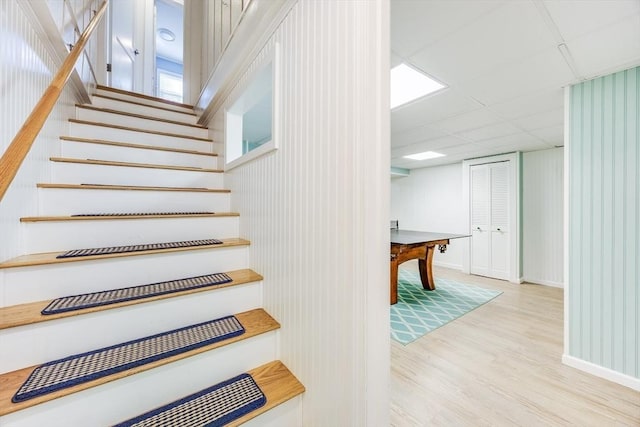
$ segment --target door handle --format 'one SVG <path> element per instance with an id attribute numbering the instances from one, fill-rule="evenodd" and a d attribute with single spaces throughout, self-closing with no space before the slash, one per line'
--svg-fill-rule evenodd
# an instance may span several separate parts
<path id="1" fill-rule="evenodd" d="M 497 228 L 497 231 L 501 231 L 501 228 Z"/>
<path id="2" fill-rule="evenodd" d="M 476 230 L 481 231 L 481 228 L 479 227 L 476 228 L 478 229 Z"/>

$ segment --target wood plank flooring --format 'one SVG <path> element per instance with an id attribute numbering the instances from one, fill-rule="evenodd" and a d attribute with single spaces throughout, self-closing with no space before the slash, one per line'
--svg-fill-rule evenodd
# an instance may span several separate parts
<path id="1" fill-rule="evenodd" d="M 563 342 L 563 289 L 530 284 L 516 285 L 507 282 L 463 274 L 450 269 L 436 268 L 433 275 L 487 288 L 502 290 L 503 294 L 483 306 L 405 346 L 392 340 L 391 357 L 391 425 L 396 427 L 425 426 L 640 426 L 640 393 L 633 390 L 593 376 L 562 364 Z M 401 266 L 417 271 L 417 263 L 410 261 Z"/>

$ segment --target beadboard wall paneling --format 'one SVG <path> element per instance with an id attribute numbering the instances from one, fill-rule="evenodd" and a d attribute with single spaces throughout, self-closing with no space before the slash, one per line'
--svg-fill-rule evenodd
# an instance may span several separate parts
<path id="1" fill-rule="evenodd" d="M 523 215 L 523 279 L 527 282 L 559 287 L 563 287 L 563 205 L 564 201 L 563 190 L 563 148 L 554 149 L 523 153 L 522 211 Z"/>
<path id="2" fill-rule="evenodd" d="M 640 68 L 634 68 L 575 85 L 570 90 L 569 121 L 570 143 L 568 149 L 569 162 L 568 185 L 569 220 L 568 289 L 568 355 L 635 379 L 640 379 L 640 243 Z"/>
<path id="3" fill-rule="evenodd" d="M 264 275 L 264 306 L 282 325 L 280 336 L 280 356 L 305 385 L 302 426 L 389 425 L 389 251 L 388 221 L 389 203 L 389 122 L 388 1 L 366 1 L 301 1 L 294 6 L 230 95 L 229 100 L 250 81 L 251 74 L 277 42 L 280 47 L 280 82 L 279 149 L 230 171 L 224 181 L 232 192 L 232 210 L 240 212 L 240 235 L 251 240 L 250 266 Z M 215 139 L 223 140 L 224 110 L 230 102 L 224 102 L 209 125 Z"/>
<path id="4" fill-rule="evenodd" d="M 24 11 L 20 1 L 0 1 L 0 112 L 0 152 L 4 152 L 50 83 L 57 68 Z M 5 260 L 23 253 L 23 233 L 19 218 L 28 215 L 36 215 L 38 211 L 36 183 L 49 180 L 50 173 L 49 156 L 59 156 L 59 135 L 67 133 L 68 125 L 67 119 L 73 116 L 75 99 L 70 90 L 66 88 L 9 189 L 0 203 L 0 260 Z"/>
<path id="5" fill-rule="evenodd" d="M 413 169 L 408 177 L 391 179 L 391 219 L 399 221 L 400 228 L 414 230 L 442 232 L 460 234 L 468 233 L 469 228 L 465 221 L 464 213 L 468 202 L 463 201 L 462 168 L 461 163 L 418 169 Z M 434 256 L 434 264 L 456 269 L 462 269 L 462 252 L 466 247 L 461 239 L 452 241 L 443 255 L 437 250 Z"/>

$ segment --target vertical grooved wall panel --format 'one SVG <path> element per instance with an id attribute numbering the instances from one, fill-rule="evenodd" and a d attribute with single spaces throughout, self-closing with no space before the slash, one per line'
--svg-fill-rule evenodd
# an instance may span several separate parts
<path id="1" fill-rule="evenodd" d="M 226 173 L 225 182 L 232 191 L 232 209 L 240 212 L 240 235 L 251 240 L 250 257 L 252 268 L 264 275 L 265 308 L 282 324 L 280 356 L 307 387 L 303 401 L 303 426 L 345 426 L 388 425 L 389 337 L 389 246 L 387 226 L 389 209 L 388 66 L 388 25 L 385 1 L 300 1 L 292 9 L 214 117 L 210 127 L 218 141 L 223 137 L 224 111 L 240 90 L 250 82 L 251 76 L 277 42 L 280 50 L 280 86 L 276 88 L 281 97 L 279 149 Z"/>
<path id="2" fill-rule="evenodd" d="M 563 286 L 563 254 L 564 250 L 563 237 L 563 147 L 554 149 L 523 153 L 522 171 L 523 175 L 523 188 L 522 192 L 523 214 L 522 229 L 523 235 L 523 279 L 528 282 L 554 286 Z"/>
<path id="3" fill-rule="evenodd" d="M 569 320 L 569 355 L 635 378 L 640 378 L 640 196 L 640 68 L 634 68 L 576 85 L 571 88 L 570 115 L 569 178 Z"/>
<path id="4" fill-rule="evenodd" d="M 18 0 L 0 1 L 0 112 L 0 153 L 4 152 L 50 83 L 57 68 L 27 17 Z M 5 260 L 23 253 L 23 228 L 19 221 L 20 216 L 38 215 L 38 208 L 36 183 L 49 180 L 50 172 L 49 157 L 59 155 L 59 136 L 66 133 L 68 128 L 67 119 L 73 116 L 75 100 L 69 89 L 65 89 L 59 100 L 21 167 L 11 186 L 0 203 L 0 260 Z"/>

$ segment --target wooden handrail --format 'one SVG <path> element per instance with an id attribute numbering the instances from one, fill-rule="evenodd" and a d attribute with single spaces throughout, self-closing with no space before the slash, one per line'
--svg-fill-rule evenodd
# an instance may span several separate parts
<path id="1" fill-rule="evenodd" d="M 74 47 L 66 58 L 49 86 L 0 159 L 0 202 L 8 189 L 17 172 L 56 103 L 74 69 L 76 63 L 91 36 L 103 17 L 107 8 L 108 0 L 105 0 L 96 14 L 91 20 Z"/>

